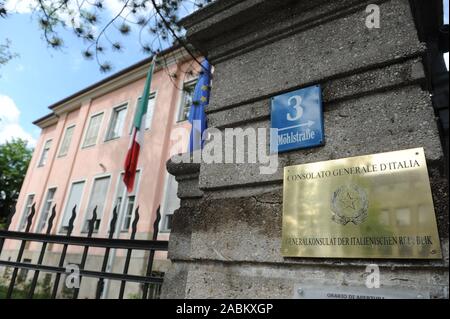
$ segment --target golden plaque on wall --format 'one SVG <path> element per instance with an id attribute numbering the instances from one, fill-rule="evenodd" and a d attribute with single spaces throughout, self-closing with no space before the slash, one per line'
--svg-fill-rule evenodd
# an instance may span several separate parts
<path id="1" fill-rule="evenodd" d="M 423 148 L 404 150 L 300 165 L 284 167 L 283 202 L 282 255 L 288 257 L 362 258 L 442 259 L 442 257 L 427 167 Z"/>

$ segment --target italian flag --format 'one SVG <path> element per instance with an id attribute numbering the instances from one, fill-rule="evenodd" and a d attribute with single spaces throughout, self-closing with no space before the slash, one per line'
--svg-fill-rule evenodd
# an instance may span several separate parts
<path id="1" fill-rule="evenodd" d="M 138 105 L 133 122 L 133 131 L 131 137 L 130 145 L 126 157 L 124 169 L 125 171 L 123 180 L 128 192 L 131 193 L 133 190 L 135 182 L 136 171 L 137 167 L 140 150 L 143 144 L 145 128 L 146 115 L 148 107 L 148 103 L 153 73 L 156 59 L 156 54 L 152 60 L 147 76 L 143 94 Z"/>

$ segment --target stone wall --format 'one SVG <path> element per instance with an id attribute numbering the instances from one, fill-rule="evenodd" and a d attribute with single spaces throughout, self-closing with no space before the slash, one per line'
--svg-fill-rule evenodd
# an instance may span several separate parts
<path id="1" fill-rule="evenodd" d="M 271 175 L 259 175 L 259 164 L 176 164 L 170 160 L 167 170 L 179 180 L 180 209 L 174 215 L 169 251 L 172 266 L 165 278 L 163 296 L 169 298 L 292 298 L 297 285 L 364 286 L 365 266 L 374 262 L 381 266 L 382 286 L 406 289 L 425 289 L 434 298 L 448 298 L 448 179 L 444 175 L 443 153 L 430 96 L 423 86 L 425 75 L 421 57 L 427 48 L 419 41 L 408 0 L 374 1 L 349 0 L 339 1 L 294 1 L 264 0 L 226 1 L 220 0 L 182 21 L 188 30 L 188 38 L 210 61 L 215 67 L 211 101 L 207 111 L 209 126 L 223 130 L 228 127 L 270 127 L 270 97 L 315 83 L 323 87 L 325 140 L 323 147 L 280 154 L 278 171 Z M 444 258 L 439 261 L 284 258 L 280 255 L 282 208 L 282 174 L 284 166 L 405 149 L 423 146 L 426 154 Z M 370 3 L 380 4 L 381 29 L 368 29 L 365 24 L 366 6 Z"/>

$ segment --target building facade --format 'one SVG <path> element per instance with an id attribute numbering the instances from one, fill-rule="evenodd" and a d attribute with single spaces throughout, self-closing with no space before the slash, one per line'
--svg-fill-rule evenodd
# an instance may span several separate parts
<path id="1" fill-rule="evenodd" d="M 34 122 L 42 131 L 38 141 L 21 190 L 14 218 L 9 229 L 15 231 L 24 231 L 31 207 L 34 203 L 36 212 L 30 232 L 44 233 L 54 204 L 57 212 L 53 234 L 65 234 L 73 208 L 76 207 L 77 216 L 72 236 L 85 236 L 88 229 L 88 220 L 92 218 L 92 212 L 97 206 L 97 219 L 94 226 L 94 237 L 108 237 L 113 210 L 117 207 L 119 215 L 120 238 L 129 238 L 134 212 L 139 205 L 140 217 L 136 239 L 151 239 L 157 208 L 161 207 L 161 219 L 158 239 L 168 240 L 171 224 L 171 216 L 179 204 L 176 180 L 166 172 L 166 162 L 174 151 L 172 147 L 177 140 L 171 140 L 172 131 L 177 130 L 187 139 L 191 124 L 186 122 L 196 75 L 189 76 L 187 70 L 192 64 L 183 57 L 182 49 L 173 48 L 166 51 L 157 65 L 153 78 L 145 129 L 145 141 L 139 157 L 138 170 L 133 193 L 127 193 L 122 182 L 124 161 L 128 150 L 135 111 L 144 87 L 146 74 L 150 65 L 150 59 L 144 60 L 49 107 L 50 114 Z M 144 255 L 133 254 L 130 273 L 143 271 Z M 80 297 L 89 297 L 95 290 L 95 281 L 85 280 L 81 288 Z M 38 257 L 40 245 L 32 244 L 27 248 L 23 261 L 31 261 Z M 8 241 L 5 245 L 4 254 L 13 259 L 17 253 L 19 242 Z M 71 247 L 68 252 L 68 263 L 77 263 L 82 253 L 82 247 Z M 102 256 L 97 257 L 93 248 L 86 264 L 94 270 L 101 266 Z M 156 256 L 155 269 L 162 273 L 167 265 L 166 255 L 162 253 Z M 57 261 L 61 248 L 57 245 L 50 248 L 49 258 Z M 118 251 L 113 265 L 119 269 L 123 252 Z M 139 289 L 130 285 L 128 297 Z M 109 289 L 110 296 L 114 298 L 114 289 Z M 22 273 L 21 278 L 25 280 L 27 275 Z"/>

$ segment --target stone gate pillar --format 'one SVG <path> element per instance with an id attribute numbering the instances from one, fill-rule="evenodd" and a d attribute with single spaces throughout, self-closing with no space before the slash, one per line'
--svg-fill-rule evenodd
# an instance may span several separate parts
<path id="1" fill-rule="evenodd" d="M 189 41 L 208 58 L 215 67 L 211 101 L 207 111 L 209 126 L 222 130 L 232 127 L 270 127 L 270 98 L 281 93 L 319 83 L 323 87 L 325 146 L 280 154 L 277 173 L 263 176 L 259 171 L 260 164 L 168 164 L 169 172 L 178 177 L 181 208 L 175 213 L 169 253 L 172 264 L 164 283 L 163 296 L 173 298 L 293 298 L 295 287 L 330 285 L 338 287 L 364 285 L 365 266 L 374 262 L 380 266 L 383 286 L 406 289 L 426 289 L 432 297 L 448 297 L 448 184 L 443 172 L 444 163 L 441 142 L 429 93 L 423 89 L 425 75 L 421 57 L 426 48 L 419 40 L 408 0 L 372 1 L 351 0 L 335 1 L 304 0 L 300 1 L 272 0 L 219 0 L 183 20 Z M 361 155 L 406 149 L 423 146 L 426 155 L 444 258 L 436 261 L 282 258 L 281 249 L 283 167 L 287 166 Z M 379 5 L 381 17 L 380 28 L 369 29 L 366 25 L 366 6 L 371 3 Z"/>

